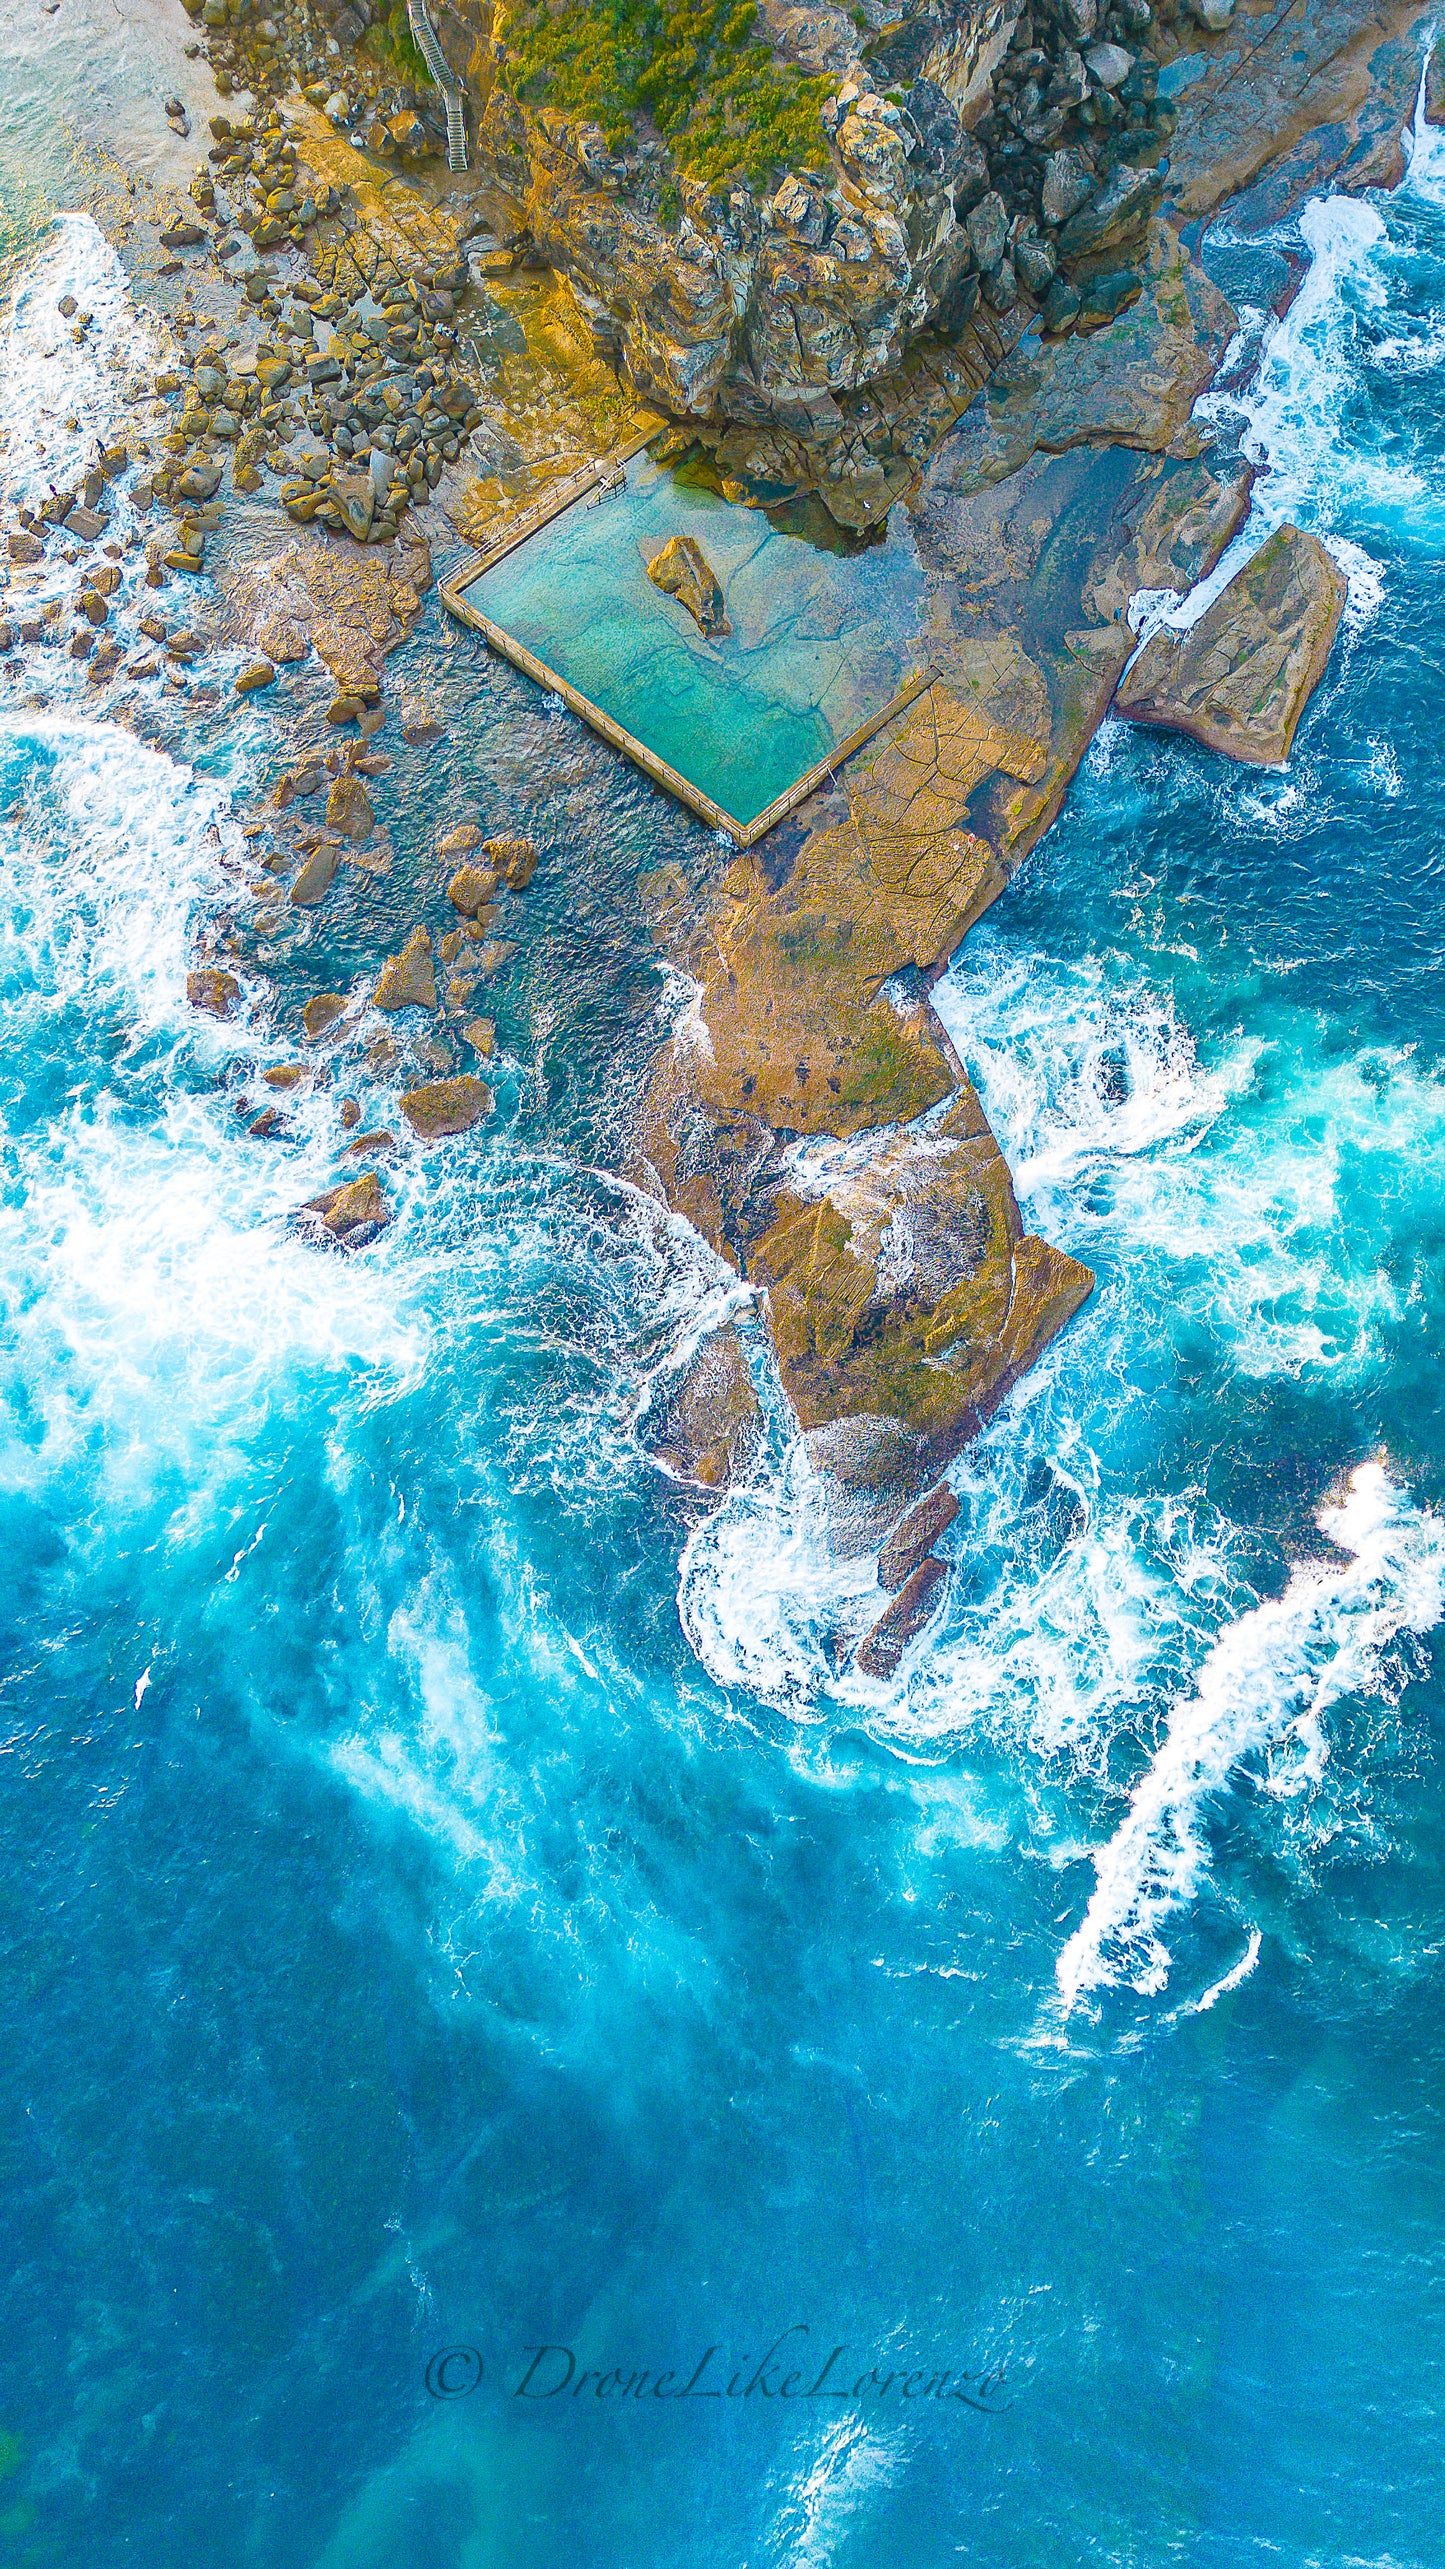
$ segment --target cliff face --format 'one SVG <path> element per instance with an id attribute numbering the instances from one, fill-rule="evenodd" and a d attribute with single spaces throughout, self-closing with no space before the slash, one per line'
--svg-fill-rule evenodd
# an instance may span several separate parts
<path id="1" fill-rule="evenodd" d="M 1017 0 L 941 0 L 909 14 L 904 62 L 859 63 L 859 30 L 837 9 L 774 9 L 756 25 L 782 63 L 828 66 L 827 95 L 818 100 L 816 166 L 791 169 L 764 185 L 734 175 L 699 179 L 642 121 L 618 147 L 591 118 L 533 99 L 512 58 L 515 18 L 507 0 L 457 0 L 439 16 L 443 42 L 475 101 L 475 151 L 497 224 L 565 276 L 600 348 L 624 367 L 643 396 L 682 418 L 826 432 L 837 425 L 836 397 L 894 371 L 909 341 L 928 323 L 964 318 L 979 290 L 979 251 L 967 221 L 990 193 L 989 161 L 968 129 L 1019 19 Z"/>

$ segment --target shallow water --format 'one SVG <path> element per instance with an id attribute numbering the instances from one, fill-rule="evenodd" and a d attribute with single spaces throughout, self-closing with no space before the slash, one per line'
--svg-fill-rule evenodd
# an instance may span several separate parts
<path id="1" fill-rule="evenodd" d="M 653 1377 L 737 1298 L 697 1239 L 600 1169 L 617 1074 L 665 1005 L 642 884 L 673 863 L 701 882 L 725 856 L 569 718 L 426 616 L 409 664 L 450 717 L 439 769 L 382 780 L 395 873 L 262 940 L 279 995 L 230 1028 L 185 1007 L 190 944 L 243 863 L 231 807 L 278 756 L 261 711 L 143 699 L 131 730 L 98 720 L 80 671 L 23 669 L 0 704 L 0 1321 L 7 1974 L 3 2050 L 10 2249 L 0 2394 L 8 2556 L 378 2569 L 657 2562 L 1299 2564 L 1438 2558 L 1442 1703 L 1432 1644 L 1445 1593 L 1438 1349 L 1445 1280 L 1438 736 L 1445 182 L 1430 140 L 1395 200 L 1309 209 L 1310 284 L 1265 348 L 1243 428 L 1268 450 L 1256 528 L 1289 510 L 1342 550 L 1353 593 L 1345 635 L 1283 775 L 1235 770 L 1187 743 L 1106 725 L 1053 832 L 937 994 L 1039 1230 L 1095 1267 L 1094 1299 L 960 1465 L 947 1610 L 889 1689 L 837 1677 L 829 1640 L 879 1603 L 827 1557 L 756 1327 L 744 1322 L 774 1427 L 758 1482 L 703 1518 L 647 1465 L 636 1429 Z M 466 795 L 491 827 L 524 813 L 545 844 L 523 953 L 497 996 L 504 1065 L 493 1128 L 398 1166 L 396 1225 L 364 1259 L 319 1258 L 286 1219 L 334 1167 L 336 1089 L 311 1096 L 286 1147 L 247 1144 L 233 1110 L 262 1062 L 287 1058 L 306 991 L 360 969 L 417 900 L 435 811 Z M 94 234 L 74 224 L 40 248 L 0 386 L 7 486 L 105 417 L 108 336 L 137 328 Z M 43 384 L 43 313 L 77 265 L 102 318 L 91 372 Z"/>

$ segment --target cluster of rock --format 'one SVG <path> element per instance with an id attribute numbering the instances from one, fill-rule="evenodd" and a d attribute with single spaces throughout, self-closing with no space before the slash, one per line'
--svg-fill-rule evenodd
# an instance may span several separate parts
<path id="1" fill-rule="evenodd" d="M 445 142 L 445 118 L 432 89 L 392 75 L 380 54 L 356 54 L 373 22 L 384 28 L 388 13 L 367 0 L 324 0 L 315 8 L 306 0 L 182 0 L 188 14 L 204 31 L 218 91 L 224 98 L 240 87 L 265 100 L 283 95 L 294 85 L 376 157 L 414 164 Z"/>
<path id="2" fill-rule="evenodd" d="M 455 317 L 471 276 L 465 256 L 404 273 L 332 188 L 310 192 L 279 112 L 256 119 L 214 118 L 212 151 L 191 188 L 198 220 L 173 224 L 161 238 L 167 247 L 213 246 L 221 259 L 242 247 L 228 232 L 249 233 L 253 250 L 303 249 L 311 272 L 284 281 L 259 259 L 246 274 L 245 291 L 261 332 L 254 347 L 236 354 L 211 339 L 182 352 L 180 370 L 159 378 L 158 390 L 186 396 L 153 481 L 157 495 L 196 505 L 215 495 L 229 449 L 237 489 L 259 489 L 263 464 L 284 475 L 282 501 L 294 519 L 373 543 L 392 538 L 407 506 L 428 496 L 482 414 L 475 375 L 458 359 Z"/>

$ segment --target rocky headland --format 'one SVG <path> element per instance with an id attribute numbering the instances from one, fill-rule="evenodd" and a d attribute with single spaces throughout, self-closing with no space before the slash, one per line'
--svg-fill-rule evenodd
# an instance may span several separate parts
<path id="1" fill-rule="evenodd" d="M 436 724 L 387 674 L 422 611 L 437 542 L 486 543 L 557 484 L 649 433 L 734 502 L 815 512 L 850 542 L 907 509 L 926 585 L 925 688 L 796 815 L 747 853 L 718 857 L 701 894 L 659 881 L 655 933 L 686 1001 L 640 1081 L 628 1169 L 757 1290 L 838 1546 L 882 1552 L 880 1612 L 858 1664 L 885 1675 L 937 1602 L 951 1501 L 941 1473 L 1092 1289 L 1087 1269 L 1024 1229 L 1006 1166 L 928 997 L 932 982 L 1049 824 L 1103 715 L 1174 725 L 1226 755 L 1283 760 L 1343 607 L 1342 575 L 1313 537 L 1278 529 L 1190 630 L 1137 644 L 1128 609 L 1139 591 L 1187 591 L 1217 563 L 1249 513 L 1249 465 L 1195 413 L 1234 335 L 1234 315 L 1197 260 L 1204 222 L 1227 202 L 1241 225 L 1280 220 L 1320 185 L 1391 182 L 1422 69 L 1421 12 L 1334 0 L 925 0 L 897 9 L 667 0 L 454 0 L 379 14 L 364 0 L 184 0 L 209 122 L 187 191 L 108 175 L 96 203 L 148 304 L 164 360 L 130 387 L 132 428 L 75 484 L 10 514 L 1 646 L 63 649 L 122 718 L 148 687 L 184 693 L 190 665 L 216 641 L 242 645 L 234 687 L 261 702 L 281 672 L 317 663 L 329 679 L 328 746 L 285 761 L 249 829 L 259 910 L 320 908 L 345 866 L 385 875 L 392 854 L 366 789 L 399 756 L 424 761 Z M 433 850 L 449 925 L 418 919 L 354 986 L 311 995 L 296 1083 L 358 1051 L 396 1081 L 398 1131 L 351 1134 L 334 1184 L 297 1214 L 309 1237 L 355 1252 L 387 1224 L 386 1158 L 486 1123 L 496 1033 L 477 996 L 507 965 L 537 846 L 440 811 Z M 742 1340 L 730 1325 L 709 1338 L 649 1423 L 667 1469 L 709 1488 L 749 1466 L 761 1421 Z M 681 543 L 646 565 L 675 611 L 721 641 L 727 601 L 706 557 Z M 190 996 L 222 1016 L 247 1005 L 236 939 L 221 918 L 202 933 Z M 122 629 L 113 601 L 139 545 L 146 610 Z M 286 1077 L 276 1070 L 248 1130 L 284 1134 Z M 109 499 L 123 486 L 145 532 L 115 539 Z"/>

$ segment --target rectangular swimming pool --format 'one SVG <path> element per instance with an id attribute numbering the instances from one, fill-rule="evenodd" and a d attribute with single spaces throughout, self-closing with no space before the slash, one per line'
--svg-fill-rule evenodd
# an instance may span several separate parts
<path id="1" fill-rule="evenodd" d="M 706 816 L 746 842 L 809 789 L 804 781 L 871 730 L 923 680 L 918 661 L 926 592 L 906 510 L 896 508 L 881 539 L 845 554 L 784 530 L 770 516 L 662 467 L 643 452 L 627 460 L 623 485 L 610 496 L 587 493 L 447 587 L 450 604 L 542 683 L 558 686 L 576 711 Z M 721 585 L 730 632 L 707 639 L 686 607 L 651 582 L 646 566 L 672 536 L 693 536 Z"/>

